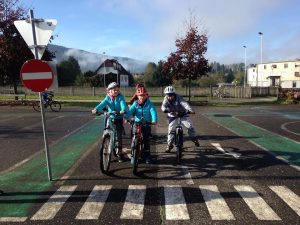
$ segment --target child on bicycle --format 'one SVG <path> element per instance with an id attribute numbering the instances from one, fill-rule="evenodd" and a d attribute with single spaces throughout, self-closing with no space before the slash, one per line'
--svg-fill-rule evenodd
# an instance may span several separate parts
<path id="1" fill-rule="evenodd" d="M 179 113 L 181 114 L 189 112 L 190 114 L 194 114 L 195 113 L 192 109 L 190 105 L 185 101 L 183 99 L 180 95 L 176 94 L 174 88 L 171 86 L 167 86 L 164 90 L 164 92 L 165 96 L 161 106 L 161 110 L 165 113 L 168 113 L 168 135 L 167 144 L 168 144 L 166 149 L 165 152 L 169 153 L 174 146 L 173 146 L 175 137 L 176 119 L 176 115 L 173 113 Z M 187 128 L 189 137 L 191 138 L 195 145 L 195 146 L 199 147 L 200 146 L 195 129 L 194 128 L 192 122 L 187 114 L 185 116 L 181 118 L 182 124 Z"/>
<path id="2" fill-rule="evenodd" d="M 114 112 L 119 113 L 118 115 L 114 114 L 109 115 L 112 120 L 113 119 L 114 123 L 116 126 L 117 136 L 116 141 L 118 161 L 123 163 L 124 159 L 124 158 L 122 150 L 122 136 L 124 128 L 123 125 L 123 118 L 126 111 L 127 107 L 124 96 L 120 93 L 119 86 L 120 85 L 115 82 L 113 82 L 108 85 L 107 90 L 107 95 L 102 102 L 95 107 L 92 111 L 93 114 L 98 113 L 96 112 L 101 111 L 106 107 L 107 107 L 109 112 Z"/>
<path id="3" fill-rule="evenodd" d="M 144 122 L 149 124 L 150 123 L 156 126 L 158 117 L 157 116 L 157 112 L 155 108 L 150 100 L 148 96 L 148 94 L 144 86 L 142 86 L 137 88 L 136 93 L 137 98 L 130 107 L 127 113 L 126 114 L 126 118 L 130 118 L 130 116 L 134 115 L 134 121 L 137 122 Z M 144 145 L 144 150 L 145 162 L 148 164 L 152 163 L 152 160 L 150 152 L 150 142 L 151 126 L 142 126 L 142 130 Z M 137 132 L 136 131 L 136 126 L 134 126 L 133 129 L 133 133 Z M 131 163 L 134 164 L 134 160 L 132 156 L 131 161 Z M 132 145 L 133 147 L 133 142 Z"/>
<path id="4" fill-rule="evenodd" d="M 134 101 L 138 99 L 137 94 L 136 92 L 135 92 L 130 101 L 129 100 L 129 105 L 132 105 Z M 139 82 L 136 86 L 136 90 L 137 92 L 137 89 L 144 87 L 145 88 L 144 84 L 143 84 Z"/>

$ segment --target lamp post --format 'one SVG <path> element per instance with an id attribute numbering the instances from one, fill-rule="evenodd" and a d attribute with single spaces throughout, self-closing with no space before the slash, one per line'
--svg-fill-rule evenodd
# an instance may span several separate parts
<path id="1" fill-rule="evenodd" d="M 103 71 L 104 81 L 104 88 L 106 88 L 105 74 L 106 70 L 105 72 L 105 57 L 104 58 L 104 71 L 103 69 L 104 73 Z M 106 53 L 106 52 L 101 53 L 105 56 Z"/>
<path id="2" fill-rule="evenodd" d="M 245 58 L 243 59 L 245 59 L 244 64 L 244 89 L 246 87 L 246 83 L 247 71 L 247 65 L 246 67 L 247 59 L 247 46 L 246 45 L 242 46 L 244 47 L 244 54 Z"/>
<path id="3" fill-rule="evenodd" d="M 262 67 L 262 39 L 263 33 L 262 32 L 258 32 L 258 33 L 260 36 L 260 61 Z M 258 67 L 257 70 L 257 87 L 258 85 L 258 74 L 259 76 L 258 71 Z M 261 86 L 262 84 L 262 74 L 261 76 Z"/>
<path id="4" fill-rule="evenodd" d="M 260 49 L 261 61 L 261 65 L 262 63 L 262 39 L 263 33 L 261 32 L 257 33 L 260 35 Z"/>

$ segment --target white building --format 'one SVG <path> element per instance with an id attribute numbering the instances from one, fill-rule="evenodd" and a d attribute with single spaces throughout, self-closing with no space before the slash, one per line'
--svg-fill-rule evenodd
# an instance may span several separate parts
<path id="1" fill-rule="evenodd" d="M 300 58 L 292 61 L 281 61 L 264 63 L 255 65 L 257 66 L 248 68 L 247 73 L 247 84 L 251 86 L 261 86 L 265 87 L 274 86 L 280 86 L 283 88 L 300 88 Z"/>

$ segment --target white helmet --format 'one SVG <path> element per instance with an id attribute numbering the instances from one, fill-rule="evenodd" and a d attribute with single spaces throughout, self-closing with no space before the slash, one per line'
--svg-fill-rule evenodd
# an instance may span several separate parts
<path id="1" fill-rule="evenodd" d="M 167 86 L 164 90 L 164 94 L 166 95 L 171 94 L 175 94 L 175 89 L 171 86 Z"/>
<path id="2" fill-rule="evenodd" d="M 107 90 L 114 89 L 112 88 L 119 87 L 119 84 L 115 83 L 117 82 L 113 82 L 111 83 L 107 86 Z"/>

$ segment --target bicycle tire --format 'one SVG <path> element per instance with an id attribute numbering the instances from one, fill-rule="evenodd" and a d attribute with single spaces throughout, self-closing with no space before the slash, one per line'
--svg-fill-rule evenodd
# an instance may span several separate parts
<path id="1" fill-rule="evenodd" d="M 55 112 L 59 112 L 61 109 L 61 103 L 57 101 L 52 101 L 50 104 L 50 106 L 51 110 Z"/>
<path id="2" fill-rule="evenodd" d="M 183 141 L 183 132 L 181 128 L 177 128 L 176 131 L 175 139 L 176 143 L 176 162 L 179 164 L 181 164 L 182 155 Z"/>
<path id="3" fill-rule="evenodd" d="M 40 112 L 41 111 L 40 106 L 40 102 L 35 102 L 33 105 L 33 109 L 38 112 Z"/>
<path id="4" fill-rule="evenodd" d="M 111 159 L 110 139 L 111 137 L 108 135 L 107 135 L 103 137 L 102 144 L 100 150 L 100 168 L 101 172 L 105 174 L 108 173 L 110 165 Z"/>
<path id="5" fill-rule="evenodd" d="M 141 148 L 141 144 L 139 140 L 135 140 L 135 143 L 133 149 L 133 155 L 132 157 L 134 158 L 133 169 L 133 174 L 137 174 L 139 161 L 139 157 L 141 149 L 139 148 Z"/>

